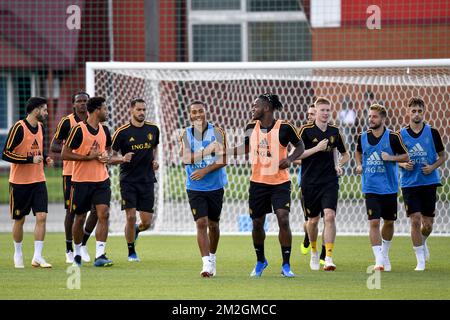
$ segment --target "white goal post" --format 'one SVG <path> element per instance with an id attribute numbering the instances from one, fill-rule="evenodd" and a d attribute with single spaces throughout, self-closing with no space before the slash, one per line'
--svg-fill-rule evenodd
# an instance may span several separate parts
<path id="1" fill-rule="evenodd" d="M 407 102 L 410 97 L 421 96 L 426 104 L 425 119 L 441 133 L 447 152 L 450 129 L 450 59 L 435 59 L 430 60 L 389 60 L 355 61 L 202 63 L 92 62 L 86 62 L 86 90 L 91 96 L 98 95 L 106 97 L 109 108 L 108 126 L 112 132 L 129 120 L 128 102 L 134 97 L 142 97 L 147 103 L 147 119 L 158 124 L 161 132 L 158 159 L 160 166 L 157 176 L 155 209 L 156 217 L 151 233 L 163 234 L 195 234 L 195 227 L 184 187 L 185 173 L 178 155 L 178 140 L 181 130 L 190 124 L 186 106 L 193 100 L 200 100 L 206 103 L 208 120 L 224 128 L 229 147 L 243 142 L 245 125 L 250 119 L 251 104 L 258 95 L 269 92 L 279 95 L 284 108 L 275 116 L 289 121 L 298 128 L 306 122 L 306 110 L 316 97 L 322 96 L 332 100 L 333 119 L 340 127 L 352 158 L 356 149 L 356 135 L 367 128 L 367 107 L 373 103 L 383 104 L 388 110 L 388 126 L 395 131 L 407 124 Z M 242 156 L 232 161 L 226 167 L 229 183 L 226 188 L 221 219 L 221 233 L 226 234 L 248 234 L 251 229 L 248 214 L 248 190 L 250 173 L 248 160 Z M 354 159 L 345 167 L 345 174 L 340 180 L 340 193 L 336 221 L 338 234 L 364 235 L 369 233 L 364 201 L 361 193 L 360 178 L 354 172 Z M 450 172 L 448 161 L 440 170 L 444 186 L 439 188 L 434 231 L 436 235 L 450 235 Z M 118 166 L 112 166 L 110 170 L 113 191 L 110 232 L 123 233 L 126 215 L 120 211 L 120 202 Z M 291 166 L 292 198 L 290 219 L 292 232 L 303 234 L 303 212 L 300 204 L 297 177 L 298 167 Z M 396 224 L 396 234 L 409 234 L 409 224 L 399 191 L 398 220 Z M 356 120 L 347 124 L 340 120 L 339 113 L 343 108 L 355 110 Z M 274 214 L 268 214 L 266 226 L 268 233 L 277 233 L 278 227 Z"/>

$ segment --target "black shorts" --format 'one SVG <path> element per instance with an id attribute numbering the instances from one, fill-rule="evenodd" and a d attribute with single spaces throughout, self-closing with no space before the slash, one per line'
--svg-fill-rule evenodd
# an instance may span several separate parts
<path id="1" fill-rule="evenodd" d="M 302 207 L 304 219 L 304 222 L 307 222 L 308 221 L 308 217 L 306 213 L 306 208 L 304 206 L 304 200 L 303 193 L 301 191 L 301 187 L 300 190 L 300 202 Z"/>
<path id="2" fill-rule="evenodd" d="M 383 218 L 385 220 L 390 220 L 394 221 L 397 220 L 397 194 L 380 194 L 366 193 L 365 196 L 366 208 L 369 221 L 370 220 Z"/>
<path id="3" fill-rule="evenodd" d="M 195 221 L 203 217 L 208 217 L 208 219 L 214 221 L 219 222 L 222 209 L 224 190 L 222 187 L 221 189 L 210 191 L 203 191 L 187 190 L 187 193 L 192 214 Z"/>
<path id="4" fill-rule="evenodd" d="M 120 185 L 121 190 L 122 206 L 122 210 L 129 209 L 136 209 L 137 211 L 153 213 L 154 211 L 154 183 L 133 183 L 121 182 Z"/>
<path id="5" fill-rule="evenodd" d="M 34 215 L 39 212 L 48 212 L 48 196 L 46 184 L 45 182 L 36 182 L 38 183 L 26 184 L 16 184 L 10 183 L 9 191 L 10 209 L 11 218 L 15 220 L 19 220 L 28 215 L 32 209 Z"/>
<path id="6" fill-rule="evenodd" d="M 279 209 L 290 211 L 291 193 L 291 181 L 276 185 L 271 185 L 250 181 L 249 194 L 249 202 L 250 216 L 252 219 L 259 218 L 268 213 L 274 212 Z"/>
<path id="7" fill-rule="evenodd" d="M 424 216 L 431 217 L 435 217 L 435 212 L 437 197 L 437 185 L 430 185 L 428 186 L 422 186 L 402 188 L 402 192 L 406 211 L 408 218 L 410 214 L 421 212 L 420 213 Z"/>
<path id="8" fill-rule="evenodd" d="M 66 175 L 64 175 L 63 178 L 63 185 L 64 203 L 65 209 L 71 208 L 70 207 L 70 202 L 71 184 L 71 180 L 72 176 Z"/>
<path id="9" fill-rule="evenodd" d="M 336 213 L 338 197 L 339 189 L 339 184 L 336 182 L 330 182 L 330 183 L 318 185 L 312 185 L 302 186 L 302 203 L 305 217 L 309 218 L 313 218 L 319 216 L 323 217 L 324 209 L 333 209 Z"/>
<path id="10" fill-rule="evenodd" d="M 97 205 L 101 205 L 101 204 L 109 206 L 110 205 L 111 195 L 110 180 L 108 179 L 101 182 L 72 182 L 71 195 L 70 201 L 71 205 L 71 213 L 78 214 L 82 214 L 86 213 L 91 210 L 91 207 Z"/>

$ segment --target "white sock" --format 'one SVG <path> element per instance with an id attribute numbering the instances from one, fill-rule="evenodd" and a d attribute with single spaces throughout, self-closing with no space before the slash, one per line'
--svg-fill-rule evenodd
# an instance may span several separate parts
<path id="1" fill-rule="evenodd" d="M 44 243 L 44 241 L 35 241 L 34 244 L 34 258 L 42 258 L 42 251 Z"/>
<path id="2" fill-rule="evenodd" d="M 417 263 L 418 265 L 425 264 L 424 246 L 423 245 L 421 246 L 413 247 L 414 250 L 416 255 Z"/>
<path id="3" fill-rule="evenodd" d="M 377 246 L 372 246 L 373 253 L 375 257 L 376 265 L 383 265 L 383 259 L 382 250 L 382 246 L 376 245 Z"/>
<path id="4" fill-rule="evenodd" d="M 216 262 L 216 254 L 210 253 L 209 256 L 209 260 L 212 262 Z"/>
<path id="5" fill-rule="evenodd" d="M 97 258 L 105 254 L 106 242 L 96 241 L 96 258 Z"/>
<path id="6" fill-rule="evenodd" d="M 202 257 L 203 265 L 210 263 L 210 257 L 208 256 L 204 256 Z"/>
<path id="7" fill-rule="evenodd" d="M 391 244 L 392 241 L 390 241 L 382 239 L 382 253 L 384 257 L 388 257 L 389 253 L 389 251 Z"/>
<path id="8" fill-rule="evenodd" d="M 82 245 L 81 243 L 79 244 L 74 244 L 74 250 L 75 250 L 74 252 L 75 256 L 81 256 L 81 249 Z"/>
<path id="9" fill-rule="evenodd" d="M 14 240 L 15 254 L 16 255 L 22 255 L 22 242 L 15 242 Z"/>

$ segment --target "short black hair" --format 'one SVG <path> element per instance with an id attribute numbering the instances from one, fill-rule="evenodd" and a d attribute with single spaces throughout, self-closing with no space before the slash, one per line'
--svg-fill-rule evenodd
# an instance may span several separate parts
<path id="1" fill-rule="evenodd" d="M 26 110 L 27 114 L 30 114 L 33 110 L 42 106 L 43 105 L 47 104 L 47 100 L 45 98 L 41 97 L 30 97 L 27 102 L 26 105 Z"/>
<path id="2" fill-rule="evenodd" d="M 190 109 L 192 105 L 194 105 L 199 104 L 204 106 L 205 107 L 206 107 L 205 103 L 199 100 L 195 100 L 191 102 L 190 102 L 187 107 L 189 113 L 190 111 Z"/>
<path id="3" fill-rule="evenodd" d="M 283 106 L 279 100 L 279 96 L 275 94 L 267 93 L 263 93 L 265 94 L 262 94 L 257 98 L 262 99 L 263 99 L 268 102 L 271 106 L 273 110 L 281 110 Z"/>
<path id="4" fill-rule="evenodd" d="M 78 92 L 72 95 L 72 104 L 75 103 L 76 97 L 79 95 L 86 95 L 88 98 L 89 100 L 90 96 L 87 92 L 81 91 Z"/>
<path id="5" fill-rule="evenodd" d="M 87 107 L 88 113 L 93 113 L 96 109 L 100 109 L 103 103 L 106 101 L 105 98 L 101 97 L 93 97 L 89 99 L 87 103 Z"/>
<path id="6" fill-rule="evenodd" d="M 144 103 L 144 104 L 146 103 L 144 99 L 140 98 L 135 98 L 131 100 L 130 103 L 130 107 L 134 107 L 136 103 Z"/>

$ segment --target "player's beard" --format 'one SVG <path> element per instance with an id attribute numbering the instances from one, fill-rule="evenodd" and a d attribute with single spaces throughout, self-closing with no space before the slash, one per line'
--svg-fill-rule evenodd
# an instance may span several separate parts
<path id="1" fill-rule="evenodd" d="M 99 122 L 105 122 L 107 118 L 107 114 L 101 114 L 103 113 L 99 114 Z"/>
<path id="2" fill-rule="evenodd" d="M 262 116 L 262 114 L 255 112 L 253 112 L 252 115 L 252 120 L 261 120 Z"/>
<path id="3" fill-rule="evenodd" d="M 44 122 L 46 118 L 47 117 L 41 114 L 38 114 L 36 117 L 39 122 Z"/>
<path id="4" fill-rule="evenodd" d="M 373 130 L 375 130 L 379 129 L 382 125 L 382 123 L 378 124 L 369 124 L 369 128 Z"/>
<path id="5" fill-rule="evenodd" d="M 80 106 L 75 108 L 76 112 L 80 114 L 85 114 L 87 112 L 87 108 L 85 104 L 84 106 Z"/>
<path id="6" fill-rule="evenodd" d="M 145 116 L 140 116 L 142 117 L 138 116 L 133 116 L 134 120 L 137 122 L 141 123 L 145 121 Z"/>

